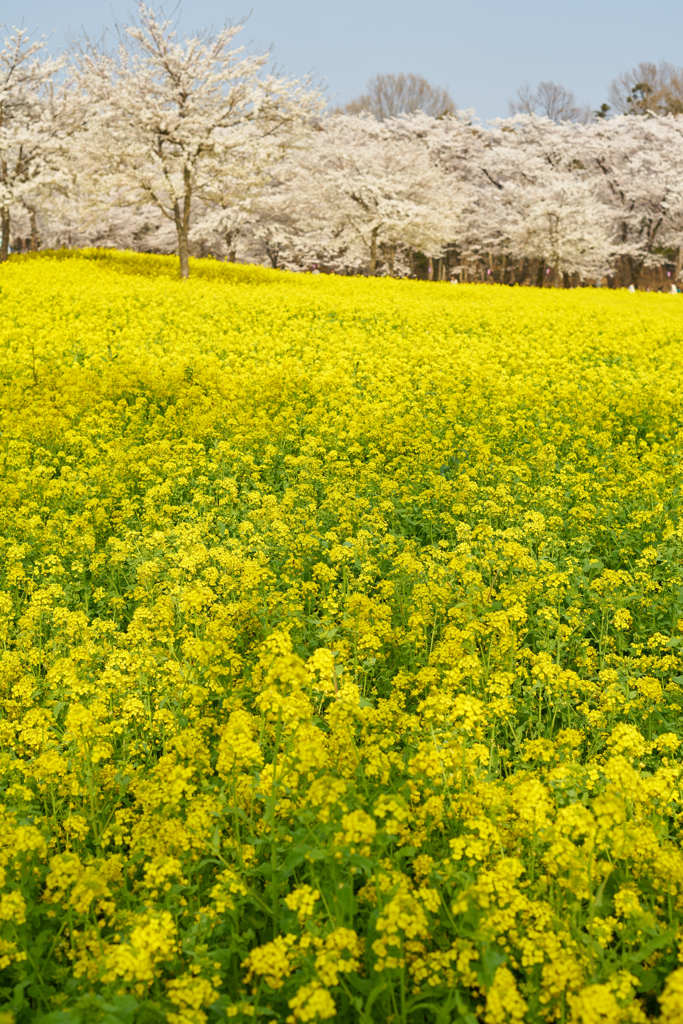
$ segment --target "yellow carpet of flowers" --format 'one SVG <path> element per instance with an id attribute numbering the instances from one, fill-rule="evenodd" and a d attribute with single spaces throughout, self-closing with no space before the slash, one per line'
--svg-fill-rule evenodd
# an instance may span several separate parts
<path id="1" fill-rule="evenodd" d="M 317 277 L 199 262 L 181 283 L 170 258 L 88 252 L 73 257 L 15 258 L 0 271 L 0 1022 L 198 1024 L 207 1021 L 457 1024 L 632 1024 L 683 1021 L 682 723 L 683 719 L 683 298 Z"/>

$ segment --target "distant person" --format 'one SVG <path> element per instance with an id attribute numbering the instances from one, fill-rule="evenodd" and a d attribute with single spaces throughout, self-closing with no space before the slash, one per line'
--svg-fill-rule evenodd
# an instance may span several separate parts
<path id="1" fill-rule="evenodd" d="M 633 293 L 636 291 L 635 287 L 633 283 L 631 283 L 628 287 L 628 291 L 632 293 Z"/>

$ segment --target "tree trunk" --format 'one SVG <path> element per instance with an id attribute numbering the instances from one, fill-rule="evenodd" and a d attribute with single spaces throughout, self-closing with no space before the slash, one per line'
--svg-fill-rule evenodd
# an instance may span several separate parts
<path id="1" fill-rule="evenodd" d="M 236 231 L 228 231 L 225 238 L 226 248 L 226 259 L 228 263 L 236 263 Z"/>
<path id="2" fill-rule="evenodd" d="M 189 275 L 189 236 L 191 201 L 191 176 L 190 169 L 186 166 L 183 171 L 184 185 L 184 192 L 181 209 L 179 200 L 175 199 L 173 210 L 177 235 L 180 272 L 181 279 L 187 279 Z"/>
<path id="3" fill-rule="evenodd" d="M 37 215 L 35 209 L 31 208 L 30 211 L 30 247 L 33 252 L 40 250 L 41 240 L 37 220 Z"/>
<path id="4" fill-rule="evenodd" d="M 187 279 L 189 276 L 189 248 L 187 234 L 184 232 L 179 232 L 178 237 L 178 250 L 180 274 L 181 279 Z"/>
<path id="5" fill-rule="evenodd" d="M 639 287 L 640 279 L 643 266 L 643 260 L 628 256 L 628 263 L 630 274 L 630 281 L 636 289 Z"/>
<path id="6" fill-rule="evenodd" d="M 369 272 L 371 276 L 375 276 L 377 265 L 377 238 L 379 230 L 379 226 L 373 228 L 371 232 L 370 251 Z"/>
<path id="7" fill-rule="evenodd" d="M 0 262 L 6 261 L 9 255 L 10 235 L 10 214 L 7 208 L 0 209 Z"/>
<path id="8" fill-rule="evenodd" d="M 189 246 L 188 231 L 181 213 L 177 199 L 174 203 L 174 219 L 177 236 L 177 250 L 179 259 L 180 277 L 183 279 L 187 279 L 189 275 Z"/>

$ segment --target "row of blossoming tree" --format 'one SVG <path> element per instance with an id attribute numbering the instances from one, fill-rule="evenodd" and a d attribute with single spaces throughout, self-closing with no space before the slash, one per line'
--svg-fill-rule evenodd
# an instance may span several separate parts
<path id="1" fill-rule="evenodd" d="M 190 254 L 266 262 L 282 267 L 551 285 L 608 282 L 620 285 L 661 286 L 681 279 L 683 243 L 683 116 L 623 116 L 586 123 L 555 122 L 528 114 L 481 124 L 470 110 L 435 118 L 421 112 L 380 121 L 367 114 L 327 114 L 322 97 L 306 82 L 267 73 L 267 55 L 247 55 L 236 40 L 242 25 L 181 41 L 168 21 L 141 2 L 136 23 L 120 33 L 113 49 L 84 44 L 78 51 L 55 59 L 23 30 L 9 30 L 0 53 L 0 261 L 16 250 L 41 247 L 103 245 L 178 253 L 181 276 L 188 276 Z"/>

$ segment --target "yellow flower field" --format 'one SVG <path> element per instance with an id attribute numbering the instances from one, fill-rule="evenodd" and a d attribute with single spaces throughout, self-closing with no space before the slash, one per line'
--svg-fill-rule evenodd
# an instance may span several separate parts
<path id="1" fill-rule="evenodd" d="M 200 262 L 188 282 L 175 281 L 172 258 L 86 252 L 79 256 L 14 259 L 0 272 L 0 429 L 0 1023 L 257 1022 L 532 1024 L 678 1024 L 683 1018 L 682 722 L 683 718 L 683 301 L 680 297 L 316 277 Z"/>

